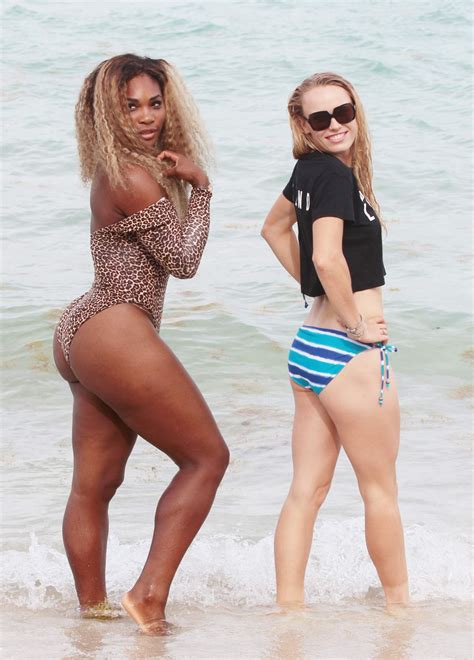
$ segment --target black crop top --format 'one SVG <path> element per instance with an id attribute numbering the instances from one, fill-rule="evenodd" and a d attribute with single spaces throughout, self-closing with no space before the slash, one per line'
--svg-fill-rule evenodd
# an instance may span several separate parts
<path id="1" fill-rule="evenodd" d="M 337 217 L 344 220 L 342 247 L 350 272 L 353 292 L 378 287 L 384 284 L 385 269 L 383 264 L 381 226 L 376 214 L 359 189 L 353 172 L 337 158 L 329 154 L 315 151 L 304 155 L 297 161 L 290 179 L 282 192 L 287 199 L 295 204 L 297 218 L 301 268 L 301 292 L 309 296 L 316 297 L 325 293 L 312 261 L 313 245 L 312 226 L 314 221 L 322 217 Z"/>

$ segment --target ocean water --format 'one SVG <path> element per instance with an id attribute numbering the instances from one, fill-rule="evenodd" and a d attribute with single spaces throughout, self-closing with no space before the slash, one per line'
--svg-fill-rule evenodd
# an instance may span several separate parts
<path id="1" fill-rule="evenodd" d="M 466 2 L 372 0 L 216 2 L 11 2 L 2 3 L 3 59 L 3 237 L 2 270 L 3 335 L 2 514 L 1 597 L 3 658 L 165 658 L 169 659 L 460 658 L 471 658 L 471 431 L 472 425 L 471 232 L 471 15 Z M 178 67 L 197 100 L 216 149 L 211 236 L 198 274 L 193 280 L 169 282 L 162 334 L 201 387 L 231 448 L 232 461 L 209 518 L 180 567 L 172 588 L 168 614 L 177 627 L 166 639 L 144 638 L 127 617 L 109 622 L 79 619 L 71 576 L 61 541 L 61 519 L 71 480 L 71 396 L 52 363 L 51 334 L 62 307 L 90 286 L 88 190 L 79 183 L 72 112 L 83 77 L 102 59 L 126 51 L 168 59 Z M 398 378 L 402 410 L 402 440 L 398 469 L 413 605 L 406 616 L 388 616 L 363 540 L 363 510 L 350 465 L 341 455 L 332 490 L 319 516 L 307 576 L 307 610 L 280 615 L 275 611 L 272 534 L 291 479 L 292 399 L 286 377 L 286 353 L 293 334 L 305 314 L 300 295 L 258 234 L 266 213 L 288 179 L 293 165 L 286 107 L 288 94 L 301 79 L 318 70 L 335 70 L 354 82 L 364 102 L 373 138 L 376 191 L 385 215 L 386 315 L 399 352 L 392 360 Z M 141 441 L 130 458 L 125 482 L 111 505 L 107 582 L 114 602 L 134 583 L 146 555 L 156 501 L 174 471 L 169 460 Z"/>

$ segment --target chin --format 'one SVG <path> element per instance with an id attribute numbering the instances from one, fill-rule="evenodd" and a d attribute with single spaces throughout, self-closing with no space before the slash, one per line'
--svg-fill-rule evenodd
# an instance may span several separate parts
<path id="1" fill-rule="evenodd" d="M 146 150 L 151 151 L 156 151 L 157 145 L 157 140 L 149 141 L 142 139 L 141 141 Z"/>
<path id="2" fill-rule="evenodd" d="M 343 144 L 339 145 L 334 145 L 334 146 L 331 150 L 331 152 L 336 154 L 347 153 L 351 152 L 352 146 L 352 144 L 348 145 L 344 145 Z"/>

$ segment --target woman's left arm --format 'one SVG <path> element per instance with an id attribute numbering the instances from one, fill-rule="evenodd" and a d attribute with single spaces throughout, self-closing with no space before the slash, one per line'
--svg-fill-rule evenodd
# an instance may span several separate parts
<path id="1" fill-rule="evenodd" d="M 137 240 L 145 248 L 152 258 L 161 263 L 168 272 L 175 277 L 182 279 L 192 278 L 196 273 L 208 238 L 210 219 L 210 201 L 212 193 L 208 189 L 196 188 L 192 190 L 186 215 L 182 223 L 179 219 L 174 206 L 169 200 L 163 200 L 158 206 L 156 212 L 160 214 L 156 227 L 137 233 Z"/>
<path id="2" fill-rule="evenodd" d="M 266 240 L 273 252 L 287 272 L 298 282 L 300 282 L 300 261 L 298 240 L 293 230 L 293 226 L 297 219 L 294 204 L 280 194 L 266 218 L 261 233 L 262 237 Z"/>
<path id="3" fill-rule="evenodd" d="M 134 231 L 138 243 L 144 247 L 151 258 L 161 264 L 172 275 L 178 278 L 192 278 L 197 271 L 209 233 L 211 193 L 207 176 L 203 171 L 188 159 L 174 152 L 163 152 L 175 159 L 175 165 L 163 174 L 184 179 L 194 186 L 190 198 L 185 218 L 181 221 L 178 217 L 175 207 L 165 195 L 165 191 L 149 173 L 139 166 L 130 167 L 128 173 L 128 186 L 115 190 L 115 204 L 126 218 L 137 215 L 133 222 L 128 221 L 125 231 Z"/>

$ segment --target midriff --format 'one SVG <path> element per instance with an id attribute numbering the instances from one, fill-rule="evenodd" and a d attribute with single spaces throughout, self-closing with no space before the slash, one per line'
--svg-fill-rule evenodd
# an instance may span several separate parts
<path id="1" fill-rule="evenodd" d="M 315 298 L 308 314 L 305 319 L 304 324 L 324 328 L 341 330 L 345 329 L 338 319 L 338 316 L 325 295 Z M 372 318 L 378 318 L 383 317 L 382 287 L 373 288 L 353 293 L 356 306 L 359 312 L 366 321 Z"/>

